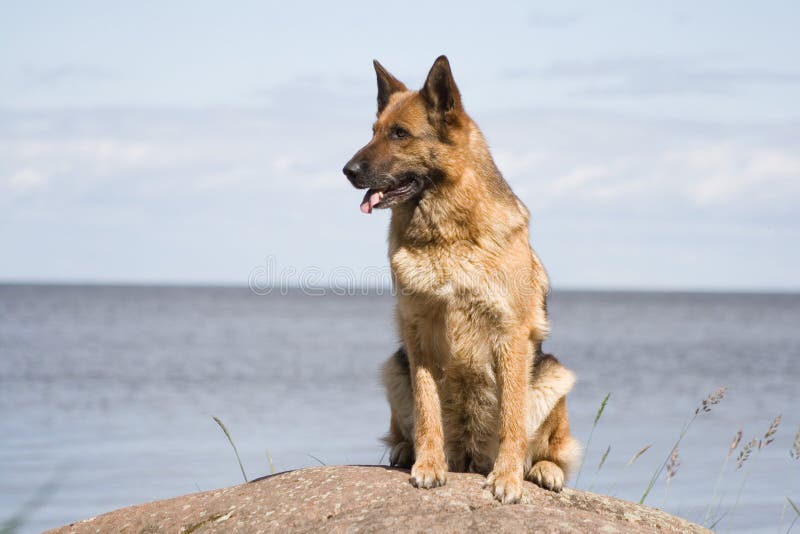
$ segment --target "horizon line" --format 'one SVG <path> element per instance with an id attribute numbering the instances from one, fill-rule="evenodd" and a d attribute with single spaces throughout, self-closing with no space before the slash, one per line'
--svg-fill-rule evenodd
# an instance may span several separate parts
<path id="1" fill-rule="evenodd" d="M 253 290 L 246 282 L 219 281 L 151 280 L 122 279 L 116 280 L 83 279 L 69 280 L 41 279 L 0 279 L 0 287 L 69 287 L 154 288 L 243 289 Z M 686 294 L 731 294 L 754 295 L 800 295 L 800 287 L 721 287 L 687 286 L 628 286 L 563 284 L 550 287 L 550 292 L 625 293 L 663 293 Z M 346 289 L 361 292 L 385 291 L 391 292 L 391 285 L 357 285 Z M 297 283 L 286 283 L 282 288 L 279 282 L 269 286 L 279 294 L 281 289 L 285 289 L 293 293 L 305 289 Z M 342 289 L 333 285 L 317 285 L 315 289 L 329 290 Z"/>

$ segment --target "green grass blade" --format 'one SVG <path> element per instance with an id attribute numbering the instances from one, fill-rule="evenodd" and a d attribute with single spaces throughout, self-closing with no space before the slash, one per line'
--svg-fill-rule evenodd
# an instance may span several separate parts
<path id="1" fill-rule="evenodd" d="M 217 416 L 212 416 L 212 418 L 218 425 L 222 430 L 227 438 L 233 449 L 241 471 L 242 475 L 246 484 L 249 481 L 246 474 L 236 446 L 228 430 L 221 420 Z"/>
<path id="2" fill-rule="evenodd" d="M 648 496 L 661 472 L 660 468 L 654 474 L 651 478 L 644 492 L 639 501 L 639 504 L 643 504 Z"/>
<path id="3" fill-rule="evenodd" d="M 59 486 L 59 478 L 54 478 L 37 488 L 32 496 L 24 503 L 19 511 L 12 516 L 4 520 L 0 521 L 0 534 L 17 534 L 34 515 L 38 510 L 48 502 Z"/>
<path id="4" fill-rule="evenodd" d="M 610 398 L 611 393 L 609 391 L 602 401 L 595 416 L 592 427 L 589 434 L 581 461 L 575 481 L 574 487 L 578 489 L 578 485 L 583 467 L 589 448 L 593 434 Z"/>
<path id="5" fill-rule="evenodd" d="M 269 451 L 265 450 L 266 455 L 270 468 L 270 473 L 271 475 L 275 474 L 275 469 L 272 457 Z"/>
<path id="6" fill-rule="evenodd" d="M 600 461 L 596 471 L 589 486 L 589 491 L 592 491 L 597 480 L 598 476 L 604 465 L 607 459 L 611 449 L 611 446 L 609 445 L 603 454 Z"/>
<path id="7" fill-rule="evenodd" d="M 787 500 L 794 510 L 797 515 L 800 516 L 800 509 L 791 499 L 787 497 Z"/>
<path id="8" fill-rule="evenodd" d="M 720 387 L 706 397 L 687 420 L 684 424 L 678 438 L 673 446 L 667 456 L 652 476 L 642 496 L 639 501 L 639 504 L 643 504 L 666 466 L 673 451 L 678 447 L 688 431 L 690 427 L 699 414 L 711 412 L 713 406 L 718 405 L 724 398 L 728 387 Z"/>
<path id="9" fill-rule="evenodd" d="M 598 410 L 595 416 L 593 424 L 596 425 L 602 415 L 609 400 L 611 392 L 608 392 L 602 401 Z"/>
<path id="10" fill-rule="evenodd" d="M 327 464 L 317 457 L 312 454 L 308 453 L 305 454 L 318 462 L 323 466 L 327 466 Z"/>
<path id="11" fill-rule="evenodd" d="M 598 473 L 601 470 L 610 452 L 611 448 L 611 446 L 609 445 L 603 455 L 597 469 Z"/>

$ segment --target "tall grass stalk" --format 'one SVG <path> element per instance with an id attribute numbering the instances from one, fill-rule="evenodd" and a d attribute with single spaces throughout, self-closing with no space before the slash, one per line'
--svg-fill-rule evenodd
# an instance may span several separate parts
<path id="1" fill-rule="evenodd" d="M 271 475 L 275 474 L 275 468 L 272 457 L 269 451 L 270 450 L 265 450 L 265 452 L 269 466 L 270 466 L 270 473 Z"/>
<path id="2" fill-rule="evenodd" d="M 227 438 L 234 451 L 237 460 L 243 477 L 246 484 L 249 481 L 246 474 L 240 457 L 236 446 L 228 430 L 222 421 L 216 416 L 212 416 L 212 418 L 222 430 Z"/>
<path id="3" fill-rule="evenodd" d="M 768 429 L 761 439 L 753 438 L 742 447 L 737 457 L 736 464 L 736 469 L 740 470 L 746 465 L 741 483 L 738 489 L 736 499 L 734 503 L 723 515 L 718 517 L 709 527 L 712 530 L 727 516 L 736 510 L 739 504 L 743 490 L 751 473 L 755 457 L 748 462 L 754 451 L 758 455 L 762 449 L 772 443 L 780 425 L 782 417 L 779 415 L 772 420 Z"/>
<path id="4" fill-rule="evenodd" d="M 634 463 L 651 448 L 652 444 L 648 444 L 635 453 L 625 465 L 623 468 L 622 473 L 623 473 Z M 618 474 L 614 483 L 611 488 L 609 492 L 610 495 L 614 496 L 617 485 L 618 486 L 620 478 L 623 475 Z"/>
<path id="5" fill-rule="evenodd" d="M 780 532 L 783 527 L 783 519 L 786 515 L 786 510 L 790 505 L 794 513 L 794 518 L 790 524 L 789 522 L 789 527 L 786 531 L 786 534 L 790 534 L 789 533 L 800 515 L 800 508 L 788 497 L 786 497 L 786 501 L 783 505 L 783 508 L 781 510 L 781 519 L 778 525 L 778 534 L 780 534 Z"/>
<path id="6" fill-rule="evenodd" d="M 59 478 L 55 477 L 36 488 L 32 496 L 22 504 L 21 508 L 11 516 L 5 519 L 0 521 L 0 534 L 17 534 L 36 513 L 42 507 L 48 502 L 58 489 L 60 484 Z"/>
<path id="7" fill-rule="evenodd" d="M 603 413 L 610 398 L 610 392 L 608 392 L 601 402 L 594 419 L 592 427 L 585 446 L 584 453 L 575 481 L 575 487 L 577 489 L 583 465 L 587 455 L 593 434 Z"/>
<path id="8" fill-rule="evenodd" d="M 682 440 L 685 436 L 694 420 L 702 413 L 706 413 L 710 412 L 713 406 L 719 404 L 724 397 L 727 390 L 727 387 L 721 387 L 706 397 L 696 409 L 691 417 L 684 423 L 679 436 L 669 453 L 653 475 L 640 499 L 639 504 L 643 504 L 647 498 L 654 485 L 666 467 L 674 450 L 679 447 Z"/>
<path id="9" fill-rule="evenodd" d="M 782 527 L 787 507 L 787 504 L 791 505 L 796 514 L 787 532 L 793 527 L 794 523 L 800 515 L 800 510 L 796 504 L 787 496 L 780 517 L 779 529 Z M 798 427 L 792 446 L 789 451 L 790 458 L 796 460 L 800 460 L 800 427 Z"/>
<path id="10" fill-rule="evenodd" d="M 668 500 L 671 479 L 675 477 L 680 466 L 679 452 L 679 448 L 677 445 L 671 453 L 665 468 L 667 472 L 666 484 L 664 501 L 662 507 L 665 508 Z"/>
<path id="11" fill-rule="evenodd" d="M 750 457 L 752 452 L 758 446 L 758 440 L 755 437 L 744 445 L 737 456 L 736 463 L 736 470 L 740 470 L 747 462 Z M 722 516 L 718 515 L 719 507 L 721 507 L 721 501 L 716 513 L 715 512 L 716 518 L 714 521 L 709 527 L 712 531 L 734 508 L 729 508 Z M 744 481 L 740 489 L 744 487 Z M 724 499 L 724 494 L 720 500 Z"/>
<path id="12" fill-rule="evenodd" d="M 786 533 L 787 534 L 791 531 L 800 516 L 800 507 L 787 497 L 788 498 L 786 498 L 788 502 L 792 507 L 795 513 L 795 517 L 794 518 L 787 530 Z"/>
<path id="13" fill-rule="evenodd" d="M 738 465 L 740 469 L 750 455 L 750 451 L 755 450 L 757 457 L 761 450 L 773 442 L 776 434 L 781 422 L 782 416 L 778 415 L 772 420 L 768 429 L 765 433 L 762 439 L 754 439 L 747 445 L 750 445 L 748 452 Z M 744 487 L 752 470 L 752 466 L 755 460 L 755 457 L 746 467 L 744 476 L 741 484 L 738 490 L 736 500 L 731 510 L 732 511 L 738 507 Z"/>
<path id="14" fill-rule="evenodd" d="M 591 482 L 589 488 L 590 492 L 592 490 L 599 474 L 605 463 L 612 447 L 609 445 L 602 456 L 597 469 Z"/>
<path id="15" fill-rule="evenodd" d="M 740 444 L 743 434 L 743 429 L 740 429 L 735 435 L 730 445 L 715 483 L 711 498 L 704 517 L 703 524 L 707 524 L 711 521 L 712 513 L 716 514 L 718 511 L 722 501 L 722 497 L 720 497 L 715 509 L 715 504 L 724 472 L 730 459 Z"/>
<path id="16" fill-rule="evenodd" d="M 323 466 L 327 466 L 328 465 L 316 456 L 312 454 L 308 453 L 305 453 L 306 455 L 315 460 Z"/>

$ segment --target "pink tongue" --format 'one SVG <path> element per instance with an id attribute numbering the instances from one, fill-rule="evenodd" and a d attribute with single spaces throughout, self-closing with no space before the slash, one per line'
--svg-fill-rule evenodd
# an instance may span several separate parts
<path id="1" fill-rule="evenodd" d="M 371 214 L 374 206 L 380 202 L 380 196 L 379 192 L 373 192 L 371 195 L 369 191 L 365 194 L 363 201 L 360 205 L 361 212 L 365 214 Z"/>

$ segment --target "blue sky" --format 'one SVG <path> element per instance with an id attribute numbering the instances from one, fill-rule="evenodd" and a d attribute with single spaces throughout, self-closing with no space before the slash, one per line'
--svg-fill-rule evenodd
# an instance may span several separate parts
<path id="1" fill-rule="evenodd" d="M 419 86 L 436 55 L 448 53 L 468 111 L 483 129 L 503 174 L 533 213 L 532 239 L 556 287 L 800 290 L 800 69 L 798 65 L 800 8 L 796 2 L 723 2 L 395 3 L 141 2 L 126 4 L 79 2 L 5 2 L 0 12 L 0 281 L 82 281 L 246 284 L 253 271 L 271 262 L 279 270 L 334 272 L 386 268 L 386 212 L 364 217 L 357 208 L 361 197 L 339 172 L 346 159 L 369 139 L 375 104 L 374 57 L 413 88 Z"/>

